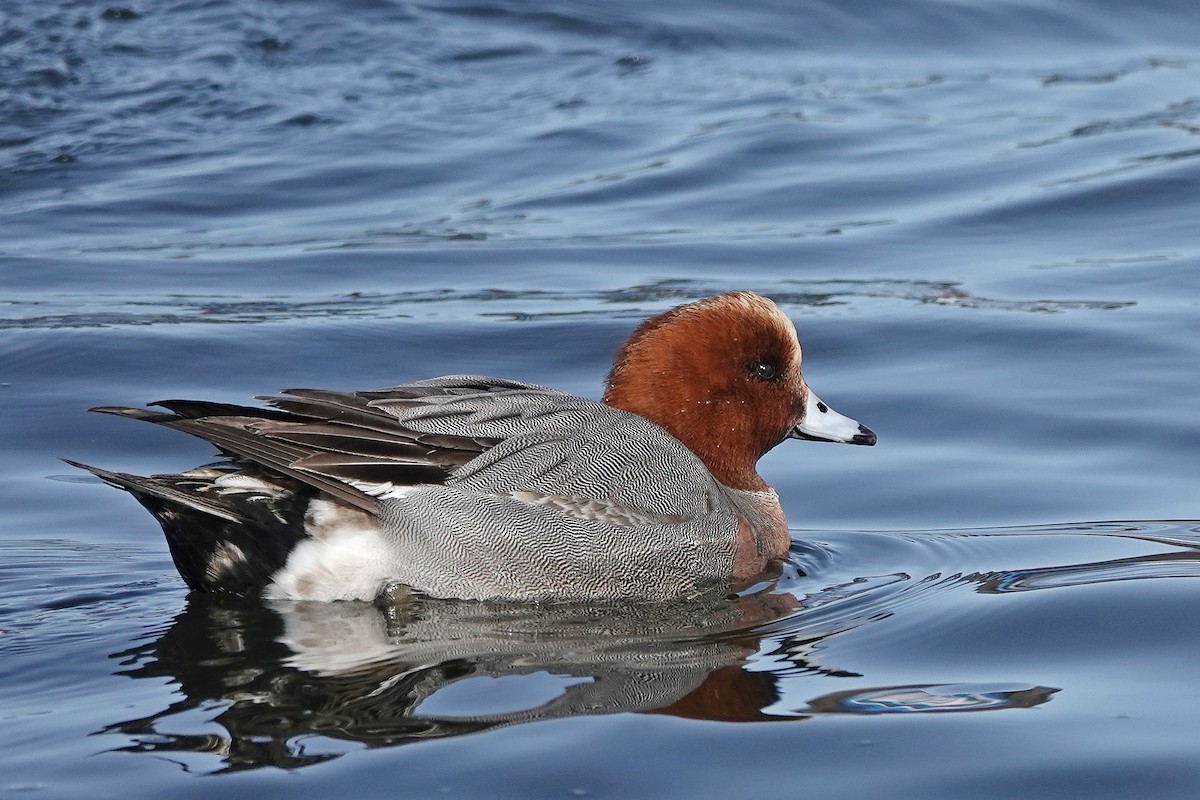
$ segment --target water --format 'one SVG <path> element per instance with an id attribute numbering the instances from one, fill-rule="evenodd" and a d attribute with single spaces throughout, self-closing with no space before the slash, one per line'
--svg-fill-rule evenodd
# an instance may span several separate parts
<path id="1" fill-rule="evenodd" d="M 805 794 L 833 797 L 1196 796 L 1198 485 L 1200 111 L 1197 9 L 1185 2 L 607 4 L 311 2 L 237 4 L 215 0 L 128 5 L 14 0 L 0 14 L 0 471 L 0 791 L 38 796 L 254 796 L 281 791 L 347 796 L 698 797 Z M 203 443 L 83 410 L 181 396 L 237 401 L 292 385 L 363 389 L 449 372 L 488 372 L 597 395 L 613 349 L 640 318 L 674 304 L 735 287 L 771 294 L 796 322 L 806 349 L 806 376 L 825 400 L 880 433 L 875 449 L 786 442 L 760 464 L 794 526 L 792 568 L 776 583 L 735 601 L 653 608 L 530 608 L 444 604 L 397 609 L 271 606 L 187 597 L 154 523 L 132 500 L 61 465 L 58 455 L 142 474 L 191 467 L 211 456 Z"/>

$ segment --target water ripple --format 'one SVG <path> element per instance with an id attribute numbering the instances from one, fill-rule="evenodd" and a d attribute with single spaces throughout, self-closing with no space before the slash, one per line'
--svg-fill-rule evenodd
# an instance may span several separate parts
<path id="1" fill-rule="evenodd" d="M 881 682 L 870 678 L 887 668 L 870 654 L 840 645 L 844 638 L 870 642 L 881 653 L 912 636 L 912 628 L 969 614 L 964 596 L 995 605 L 1017 591 L 1056 590 L 1121 581 L 1200 576 L 1200 522 L 1130 521 L 928 532 L 806 532 L 780 582 L 734 598 L 708 598 L 654 605 L 461 603 L 408 597 L 395 604 L 262 602 L 193 594 L 177 617 L 158 632 L 111 654 L 118 673 L 136 679 L 169 679 L 179 692 L 167 708 L 111 723 L 102 730 L 126 753 L 209 754 L 213 763 L 201 770 L 221 772 L 276 766 L 295 769 L 344 755 L 347 743 L 390 747 L 547 720 L 618 713 L 647 713 L 692 719 L 797 722 L 835 715 L 862 716 L 990 712 L 1034 707 L 1051 701 L 1062 689 L 1008 676 L 1000 680 Z M 125 590 L 103 584 L 91 595 L 59 589 L 44 607 L 81 609 L 103 603 L 98 596 L 120 597 Z M 1075 554 L 1095 552 L 1099 542 L 1140 553 L 1116 559 L 1069 561 Z M 71 544 L 48 542 L 30 558 L 40 562 L 74 551 Z M 1012 560 L 1027 566 L 971 571 L 970 563 Z M 846 682 L 846 688 L 812 692 L 814 678 Z M 898 571 L 871 573 L 877 562 L 898 565 Z M 93 569 L 69 577 L 74 584 L 95 574 Z"/>
<path id="2" fill-rule="evenodd" d="M 427 304 L 469 305 L 473 315 L 522 321 L 567 316 L 612 316 L 612 308 L 596 308 L 667 301 L 686 302 L 736 287 L 735 281 L 725 285 L 706 281 L 666 280 L 655 283 L 594 292 L 489 289 L 468 291 L 444 289 L 389 293 L 353 293 L 314 298 L 285 295 L 252 299 L 230 295 L 172 295 L 139 299 L 126 295 L 111 298 L 73 295 L 42 295 L 36 300 L 10 300 L 2 304 L 11 310 L 0 319 L 0 330 L 23 330 L 193 324 L 262 324 L 317 318 L 394 319 L 417 316 Z M 781 281 L 761 289 L 784 306 L 850 305 L 869 298 L 965 308 L 1043 313 L 1084 310 L 1116 310 L 1136 305 L 1132 300 L 1004 299 L 975 295 L 955 281 L 904 280 L 835 280 Z M 573 306 L 567 309 L 535 310 L 540 306 Z M 514 309 L 478 310 L 512 304 Z"/>

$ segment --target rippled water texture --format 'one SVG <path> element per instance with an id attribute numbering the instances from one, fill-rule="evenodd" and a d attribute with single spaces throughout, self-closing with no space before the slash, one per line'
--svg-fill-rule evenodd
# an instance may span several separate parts
<path id="1" fill-rule="evenodd" d="M 458 3 L 177 1 L 128 4 L 10 0 L 0 10 L 0 703 L 0 793 L 41 797 L 255 796 L 671 797 L 1194 798 L 1200 790 L 1198 703 L 1200 292 L 1200 59 L 1194 53 L 1200 10 L 1183 0 L 1145 2 Z M 775 297 L 801 331 L 807 379 L 825 400 L 879 432 L 875 449 L 786 442 L 759 465 L 780 495 L 796 541 L 785 575 L 733 599 L 649 607 L 523 607 L 414 601 L 397 607 L 274 605 L 186 596 L 156 525 L 133 501 L 56 461 L 59 455 L 137 473 L 175 471 L 210 460 L 210 448 L 164 430 L 84 413 L 87 407 L 190 396 L 238 402 L 288 386 L 376 387 L 448 372 L 492 373 L 597 396 L 614 348 L 641 318 L 674 304 L 736 287 Z"/>

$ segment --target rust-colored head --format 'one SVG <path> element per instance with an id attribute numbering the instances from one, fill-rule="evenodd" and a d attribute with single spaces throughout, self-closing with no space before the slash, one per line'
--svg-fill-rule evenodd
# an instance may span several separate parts
<path id="1" fill-rule="evenodd" d="M 801 351 L 792 321 L 770 300 L 752 292 L 731 292 L 684 305 L 644 321 L 620 348 L 609 376 L 603 402 L 644 417 L 660 425 L 689 447 L 719 481 L 735 489 L 762 490 L 769 488 L 754 468 L 759 458 L 786 437 L 815 438 L 873 445 L 875 434 L 832 411 L 809 392 L 801 373 Z"/>

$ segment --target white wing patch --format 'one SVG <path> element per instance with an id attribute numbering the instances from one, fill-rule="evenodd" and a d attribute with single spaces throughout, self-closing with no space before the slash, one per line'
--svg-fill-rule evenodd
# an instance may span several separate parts
<path id="1" fill-rule="evenodd" d="M 222 473 L 212 481 L 212 485 L 219 496 L 240 496 L 243 501 L 267 503 L 286 499 L 289 493 L 285 488 L 273 483 L 239 473 Z M 273 516 L 281 523 L 286 524 L 286 520 L 277 508 L 267 505 Z"/>
<path id="2" fill-rule="evenodd" d="M 220 495 L 244 494 L 254 494 L 273 499 L 281 499 L 288 495 L 287 490 L 277 484 L 272 483 L 239 473 L 223 473 L 212 482 Z"/>
<path id="3" fill-rule="evenodd" d="M 404 498 L 418 486 L 411 484 L 395 484 L 391 482 L 381 483 L 376 483 L 354 480 L 347 480 L 346 483 L 370 496 L 383 500 Z"/>

